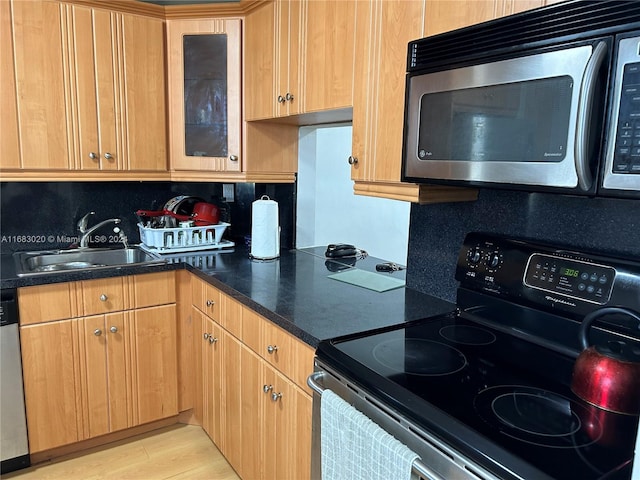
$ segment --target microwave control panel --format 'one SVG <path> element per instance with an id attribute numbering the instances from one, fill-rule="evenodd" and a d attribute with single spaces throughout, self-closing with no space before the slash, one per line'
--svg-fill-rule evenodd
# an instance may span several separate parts
<path id="1" fill-rule="evenodd" d="M 613 172 L 620 174 L 635 174 L 640 175 L 640 62 L 625 64 L 623 71 L 621 96 L 619 108 L 618 127 L 615 142 L 615 150 L 613 160 Z"/>

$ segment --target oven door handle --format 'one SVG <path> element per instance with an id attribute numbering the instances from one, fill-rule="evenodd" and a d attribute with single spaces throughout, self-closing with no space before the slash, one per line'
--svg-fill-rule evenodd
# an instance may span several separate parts
<path id="1" fill-rule="evenodd" d="M 312 390 L 320 395 L 322 395 L 324 388 L 317 382 L 323 378 L 325 372 L 317 371 L 308 376 L 307 380 L 307 384 Z"/>
<path id="2" fill-rule="evenodd" d="M 423 479 L 426 480 L 444 480 L 443 477 L 436 473 L 418 458 L 414 460 L 412 467 L 412 471 Z M 324 377 L 325 372 L 321 371 L 317 371 L 307 376 L 307 384 L 312 390 L 321 396 L 325 389 L 317 382 Z"/>

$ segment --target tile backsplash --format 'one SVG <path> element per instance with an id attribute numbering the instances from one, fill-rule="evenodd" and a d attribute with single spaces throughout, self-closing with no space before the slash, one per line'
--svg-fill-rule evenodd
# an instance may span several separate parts
<path id="1" fill-rule="evenodd" d="M 66 248 L 77 241 L 77 221 L 88 212 L 94 211 L 95 215 L 90 222 L 90 226 L 106 218 L 122 218 L 120 226 L 127 236 L 131 245 L 140 242 L 135 211 L 139 209 L 160 210 L 168 200 L 179 195 L 192 195 L 224 207 L 223 185 L 218 183 L 130 182 L 0 182 L 0 249 L 3 254 L 23 250 L 39 250 L 51 248 Z M 294 216 L 295 194 L 295 184 L 264 184 L 244 183 L 234 185 L 234 201 L 225 203 L 228 207 L 226 220 L 231 224 L 224 237 L 243 245 L 245 236 L 251 233 L 251 203 L 265 194 L 278 202 L 280 221 L 282 230 L 281 245 L 291 249 L 294 244 L 295 220 Z M 117 240 L 112 231 L 114 225 L 108 225 L 96 232 L 107 238 L 107 244 Z"/>

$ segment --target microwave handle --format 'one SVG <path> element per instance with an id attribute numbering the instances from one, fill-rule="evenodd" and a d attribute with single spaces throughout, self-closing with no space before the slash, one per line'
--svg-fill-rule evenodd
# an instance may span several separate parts
<path id="1" fill-rule="evenodd" d="M 581 88 L 578 109 L 578 118 L 575 142 L 575 166 L 578 179 L 578 185 L 583 191 L 587 191 L 591 186 L 593 181 L 591 173 L 588 167 L 588 160 L 587 155 L 589 135 L 589 126 L 594 99 L 593 94 L 596 82 L 598 71 L 607 53 L 607 46 L 604 41 L 600 41 L 595 47 L 593 52 L 586 66 Z"/>

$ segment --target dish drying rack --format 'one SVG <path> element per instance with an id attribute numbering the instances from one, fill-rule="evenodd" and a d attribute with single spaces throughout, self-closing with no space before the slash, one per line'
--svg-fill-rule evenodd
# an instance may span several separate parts
<path id="1" fill-rule="evenodd" d="M 164 254 L 199 251 L 215 249 L 220 249 L 233 247 L 235 243 L 231 241 L 221 239 L 226 229 L 231 224 L 223 222 L 214 225 L 170 228 L 156 228 L 146 227 L 141 223 L 137 224 L 140 233 L 141 245 L 143 249 L 153 253 Z"/>

